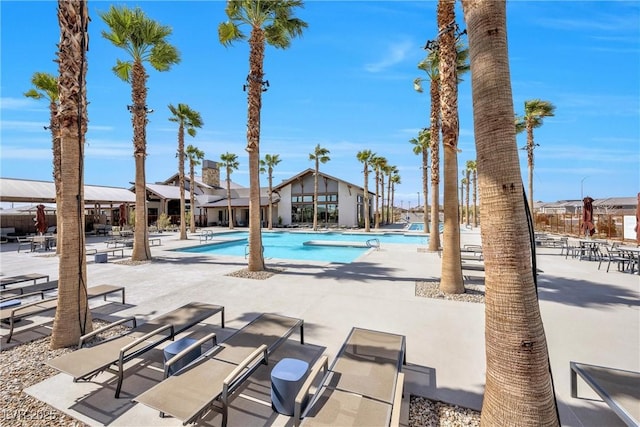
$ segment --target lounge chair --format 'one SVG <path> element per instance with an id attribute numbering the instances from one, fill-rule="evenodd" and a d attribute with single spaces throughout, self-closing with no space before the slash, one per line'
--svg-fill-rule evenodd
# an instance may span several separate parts
<path id="1" fill-rule="evenodd" d="M 15 323 L 22 319 L 51 310 L 57 309 L 58 297 L 56 296 L 48 298 L 44 298 L 44 292 L 37 292 L 42 295 L 43 299 L 26 304 L 0 310 L 0 320 L 4 323 L 9 323 L 10 327 L 10 331 L 6 343 L 10 342 L 13 334 Z M 125 290 L 122 286 L 100 285 L 87 289 L 87 299 L 92 299 L 98 297 L 104 297 L 105 301 L 107 295 L 112 293 L 119 292 L 122 294 L 122 302 L 124 305 L 125 297 Z"/>
<path id="2" fill-rule="evenodd" d="M 134 316 L 126 318 L 94 331 L 80 338 L 77 350 L 46 362 L 48 365 L 73 377 L 74 382 L 81 380 L 89 380 L 105 370 L 117 374 L 118 380 L 115 397 L 119 397 L 124 377 L 124 364 L 130 360 L 156 347 L 167 340 L 173 340 L 175 335 L 184 331 L 212 316 L 220 312 L 222 317 L 221 325 L 224 329 L 224 306 L 192 302 L 138 326 Z M 83 348 L 83 345 L 102 332 L 109 329 L 128 322 L 132 322 L 134 328 L 123 335 L 102 342 L 92 347 Z M 111 365 L 117 365 L 117 371 L 110 369 Z"/>
<path id="3" fill-rule="evenodd" d="M 45 281 L 49 281 L 49 275 L 37 273 L 31 273 L 27 274 L 7 277 L 0 278 L 0 286 L 3 290 L 8 285 L 16 284 L 24 282 L 33 281 L 33 284 L 36 284 L 38 279 L 45 279 Z"/>
<path id="4" fill-rule="evenodd" d="M 5 289 L 1 292 L 2 299 L 14 298 L 21 295 L 28 294 L 44 292 L 56 290 L 58 287 L 58 280 L 54 280 L 41 283 L 13 288 Z"/>
<path id="5" fill-rule="evenodd" d="M 628 426 L 636 426 L 640 425 L 640 372 L 636 372 L 580 363 L 570 361 L 571 379 L 571 396 L 577 399 L 577 376 L 579 375 Z"/>
<path id="6" fill-rule="evenodd" d="M 353 328 L 339 352 L 330 369 L 327 369 L 328 361 L 325 355 L 315 364 L 295 400 L 294 421 L 296 425 L 325 426 L 398 426 L 404 379 L 404 375 L 401 371 L 402 365 L 406 363 L 406 345 L 405 336 L 358 328 Z M 324 372 L 324 376 L 315 394 L 311 397 L 305 411 L 303 405 L 309 396 L 310 387 L 316 380 L 320 372 Z"/>
<path id="7" fill-rule="evenodd" d="M 303 320 L 274 314 L 262 314 L 223 342 L 217 345 L 187 366 L 132 400 L 160 411 L 160 415 L 168 414 L 181 421 L 184 425 L 195 422 L 213 409 L 222 413 L 222 425 L 226 426 L 228 415 L 228 405 L 231 394 L 262 364 L 268 364 L 268 358 L 296 329 L 300 328 L 300 340 L 304 345 Z M 166 363 L 173 363 L 180 353 Z M 193 346 L 181 352 L 186 355 Z"/>

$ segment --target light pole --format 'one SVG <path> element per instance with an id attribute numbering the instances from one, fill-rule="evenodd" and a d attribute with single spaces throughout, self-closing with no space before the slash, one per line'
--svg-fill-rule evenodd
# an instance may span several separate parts
<path id="1" fill-rule="evenodd" d="M 583 192 L 583 186 L 584 180 L 588 178 L 588 176 L 586 176 L 581 179 L 581 201 L 584 197 Z"/>
<path id="2" fill-rule="evenodd" d="M 419 209 L 420 205 L 420 192 L 417 192 L 418 200 L 417 208 Z"/>

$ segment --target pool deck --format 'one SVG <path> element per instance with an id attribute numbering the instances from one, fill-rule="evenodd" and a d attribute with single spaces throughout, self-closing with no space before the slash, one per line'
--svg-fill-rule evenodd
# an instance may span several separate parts
<path id="1" fill-rule="evenodd" d="M 484 304 L 450 301 L 415 297 L 415 282 L 422 280 L 439 280 L 441 263 L 438 253 L 425 252 L 412 245 L 383 244 L 379 250 L 372 249 L 354 263 L 339 264 L 266 260 L 268 267 L 282 267 L 284 271 L 265 280 L 226 276 L 247 266 L 243 257 L 208 256 L 170 250 L 200 244 L 198 236 L 190 235 L 188 241 L 180 241 L 177 232 L 153 235 L 161 239 L 161 245 L 151 247 L 154 262 L 137 265 L 118 265 L 119 257 L 109 256 L 108 263 L 95 263 L 93 254 L 87 257 L 88 285 L 107 284 L 120 285 L 126 288 L 127 303 L 92 301 L 94 317 L 112 320 L 132 315 L 151 318 L 194 300 L 225 305 L 227 329 L 218 328 L 219 317 L 212 317 L 211 325 L 195 331 L 215 330 L 222 338 L 263 312 L 273 312 L 305 319 L 305 346 L 299 345 L 297 333 L 275 353 L 271 363 L 257 371 L 233 402 L 228 420 L 230 426 L 291 426 L 292 418 L 271 411 L 268 393 L 270 368 L 282 357 L 297 357 L 311 361 L 325 353 L 331 362 L 351 328 L 355 326 L 403 334 L 407 341 L 407 360 L 402 425 L 407 425 L 409 394 L 415 394 L 476 409 L 481 409 L 485 375 Z M 566 426 L 623 426 L 622 422 L 588 387 L 579 386 L 580 399 L 570 397 L 570 360 L 640 372 L 640 276 L 598 268 L 598 262 L 560 257 L 560 248 L 538 248 L 537 266 L 542 271 L 538 277 L 540 304 L 549 350 L 553 376 L 562 423 Z M 159 418 L 157 412 L 129 400 L 153 385 L 161 376 L 162 354 L 150 354 L 151 362 L 133 361 L 129 365 L 121 399 L 113 398 L 114 374 L 104 373 L 88 382 L 73 383 L 67 374 L 58 374 L 25 390 L 29 394 L 88 424 L 121 426 L 180 425 L 174 418 Z M 1 274 L 7 276 L 37 272 L 58 278 L 58 258 L 50 253 L 17 252 L 17 243 L 1 244 Z M 17 327 L 14 336 L 18 344 L 47 334 L 53 317 L 45 314 Z M 462 229 L 461 244 L 480 244 L 479 230 Z M 105 237 L 89 236 L 86 247 L 100 249 L 106 246 Z M 464 271 L 468 283 L 482 284 L 483 271 Z M 220 425 L 220 415 L 208 415 L 203 425 Z M 0 331 L 3 338 L 8 332 L 4 326 Z M 131 248 L 125 248 L 125 257 L 131 254 Z"/>

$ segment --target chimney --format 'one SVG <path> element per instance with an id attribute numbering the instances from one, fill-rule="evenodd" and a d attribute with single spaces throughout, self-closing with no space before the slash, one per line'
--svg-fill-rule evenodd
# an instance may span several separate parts
<path id="1" fill-rule="evenodd" d="M 208 185 L 216 187 L 220 187 L 220 171 L 217 162 L 209 160 L 203 160 L 202 173 L 203 182 Z"/>

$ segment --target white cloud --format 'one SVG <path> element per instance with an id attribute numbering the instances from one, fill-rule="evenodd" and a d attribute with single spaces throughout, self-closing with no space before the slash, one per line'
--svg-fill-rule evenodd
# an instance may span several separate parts
<path id="1" fill-rule="evenodd" d="M 43 111 L 48 110 L 48 103 L 43 102 L 39 103 L 32 99 L 26 98 L 20 98 L 2 97 L 0 100 L 0 108 L 3 110 L 16 110 L 39 111 Z"/>
<path id="2" fill-rule="evenodd" d="M 407 56 L 410 51 L 414 48 L 409 41 L 401 41 L 393 44 L 388 47 L 384 55 L 385 56 L 376 62 L 365 64 L 365 70 L 371 73 L 377 73 L 385 70 L 403 61 Z"/>

